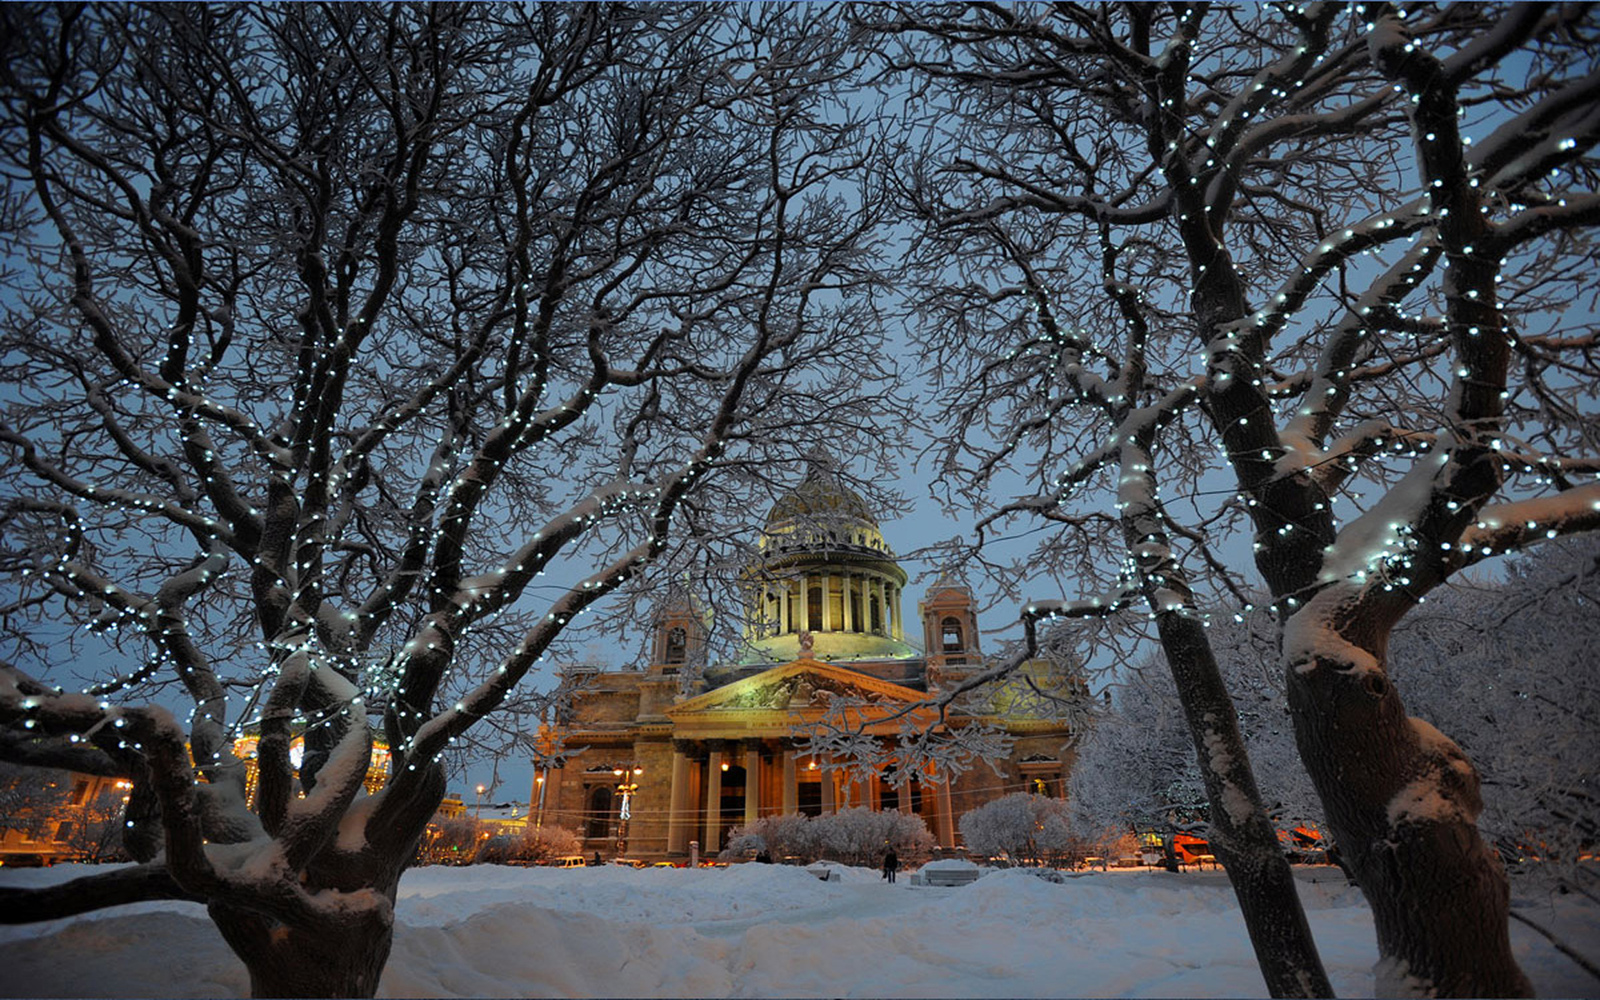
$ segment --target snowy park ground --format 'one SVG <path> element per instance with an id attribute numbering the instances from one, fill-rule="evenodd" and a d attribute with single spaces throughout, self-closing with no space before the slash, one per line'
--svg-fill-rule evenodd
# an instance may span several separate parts
<path id="1" fill-rule="evenodd" d="M 883 883 L 873 870 L 843 868 L 840 882 L 822 882 L 801 868 L 749 864 L 723 869 L 533 869 L 492 866 L 415 868 L 401 882 L 395 947 L 379 996 L 723 997 L 1264 996 L 1242 922 L 1223 873 L 1072 872 L 1058 884 L 1019 870 L 989 872 L 967 887 L 943 888 Z M 196 904 L 142 904 L 80 919 L 0 929 L 0 993 L 8 997 L 211 997 L 248 995 L 247 976 Z M 1306 868 L 1297 873 L 1324 960 L 1340 995 L 1371 995 L 1375 952 L 1370 915 L 1360 896 L 1333 868 Z M 1600 951 L 1600 906 L 1574 896 L 1556 897 L 1514 888 L 1518 909 L 1591 956 Z M 1521 923 L 1512 924 L 1517 953 L 1542 996 L 1593 996 L 1600 984 Z M 34 885 L 71 877 L 71 865 L 50 869 L 0 872 L 0 885 Z"/>

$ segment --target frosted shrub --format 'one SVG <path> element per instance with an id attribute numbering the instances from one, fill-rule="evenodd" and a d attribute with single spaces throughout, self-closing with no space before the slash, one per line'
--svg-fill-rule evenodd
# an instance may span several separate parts
<path id="1" fill-rule="evenodd" d="M 472 860 L 478 864 L 508 864 L 517 859 L 521 839 L 511 834 L 498 834 L 490 837 L 482 842 Z"/>
<path id="2" fill-rule="evenodd" d="M 847 863 L 872 866 L 877 864 L 886 850 L 891 847 L 902 857 L 929 852 L 934 845 L 934 839 L 923 821 L 918 817 L 897 812 L 875 812 L 866 808 L 850 808 L 829 816 L 817 817 L 828 856 Z"/>
<path id="3" fill-rule="evenodd" d="M 1066 851 L 1071 844 L 1067 804 L 1063 801 L 1025 792 L 1019 792 L 997 799 L 967 813 L 959 821 L 964 844 L 971 853 L 987 855 L 1008 854 L 1012 857 L 1036 861 L 1051 853 Z"/>
<path id="4" fill-rule="evenodd" d="M 581 840 L 576 832 L 559 826 L 543 826 L 526 831 L 519 842 L 517 859 L 528 862 L 540 863 L 552 858 L 581 853 Z"/>
<path id="5" fill-rule="evenodd" d="M 879 863 L 884 852 L 891 847 L 903 858 L 927 853 L 934 845 L 934 839 L 923 820 L 916 816 L 893 812 L 877 812 L 864 808 L 853 808 L 816 817 L 798 815 L 767 817 L 734 830 L 725 854 L 733 857 L 765 849 L 774 859 L 792 856 L 808 862 L 824 857 L 852 864 L 873 866 Z"/>
<path id="6" fill-rule="evenodd" d="M 480 823 L 471 817 L 441 820 L 430 825 L 418 849 L 417 860 L 423 864 L 466 864 L 474 857 L 479 839 Z"/>
<path id="7" fill-rule="evenodd" d="M 767 817 L 734 830 L 724 854 L 730 857 L 739 857 L 754 852 L 766 851 L 775 860 L 792 856 L 808 861 L 818 857 L 818 829 L 805 814 Z"/>

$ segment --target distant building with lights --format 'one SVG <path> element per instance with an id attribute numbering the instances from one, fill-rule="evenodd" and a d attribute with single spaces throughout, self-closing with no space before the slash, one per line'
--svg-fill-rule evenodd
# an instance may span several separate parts
<path id="1" fill-rule="evenodd" d="M 1063 797 L 1073 756 L 1073 734 L 1059 711 L 1043 712 L 1016 694 L 1029 679 L 1067 700 L 1087 697 L 1081 679 L 1032 662 L 1014 679 L 941 721 L 927 699 L 983 668 L 973 595 L 957 582 L 941 581 L 927 590 L 911 622 L 901 614 L 906 578 L 867 504 L 818 463 L 802 484 L 772 507 L 759 540 L 760 557 L 748 570 L 745 652 L 735 663 L 703 664 L 710 624 L 687 592 L 669 594 L 655 613 L 649 662 L 636 669 L 567 668 L 566 679 L 577 688 L 570 711 L 539 733 L 544 752 L 566 751 L 560 767 L 537 767 L 530 810 L 534 823 L 574 828 L 584 839 L 584 851 L 644 858 L 685 858 L 696 841 L 703 856 L 717 853 L 733 827 L 770 815 L 824 813 L 856 805 L 922 816 L 942 847 L 956 847 L 961 814 L 1005 793 L 1022 790 Z M 931 771 L 896 775 L 879 766 L 865 780 L 849 775 L 843 761 L 821 759 L 805 752 L 806 736 L 841 695 L 862 730 L 883 741 L 896 741 L 905 717 L 927 726 L 961 727 L 980 720 L 999 726 L 1012 738 L 1010 756 L 975 766 L 952 778 Z"/>
<path id="2" fill-rule="evenodd" d="M 0 868 L 22 864 L 51 864 L 61 861 L 102 860 L 115 854 L 120 844 L 120 817 L 132 786 L 127 779 L 69 771 L 48 771 L 19 775 L 8 797 L 14 800 L 13 809 L 0 816 Z"/>
<path id="3" fill-rule="evenodd" d="M 233 754 L 244 762 L 246 770 L 246 803 L 253 809 L 259 781 L 259 733 L 255 727 L 250 727 L 248 731 L 233 740 Z M 380 734 L 374 733 L 368 768 L 362 784 L 368 795 L 375 795 L 383 788 L 388 778 L 390 755 L 387 743 Z M 300 768 L 305 750 L 304 734 L 292 737 L 289 753 L 290 761 L 296 770 Z M 305 792 L 297 789 L 297 796 L 303 798 Z"/>

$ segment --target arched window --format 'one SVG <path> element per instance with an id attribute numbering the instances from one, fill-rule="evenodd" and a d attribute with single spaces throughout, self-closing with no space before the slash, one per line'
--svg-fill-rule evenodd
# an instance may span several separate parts
<path id="1" fill-rule="evenodd" d="M 686 630 L 680 626 L 674 626 L 667 631 L 663 661 L 667 664 L 680 664 L 686 661 Z"/>
<path id="2" fill-rule="evenodd" d="M 823 626 L 823 595 L 820 587 L 811 587 L 808 591 L 808 621 L 807 628 L 814 632 L 822 630 Z"/>
<path id="3" fill-rule="evenodd" d="M 941 622 L 941 645 L 944 652 L 951 653 L 964 651 L 964 639 L 962 625 L 956 617 L 944 617 Z"/>

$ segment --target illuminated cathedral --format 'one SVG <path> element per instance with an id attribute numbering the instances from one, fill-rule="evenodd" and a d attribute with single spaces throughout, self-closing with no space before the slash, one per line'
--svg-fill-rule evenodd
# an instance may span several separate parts
<path id="1" fill-rule="evenodd" d="M 560 766 L 537 767 L 530 812 L 535 822 L 572 828 L 584 838 L 584 852 L 655 860 L 715 855 L 737 826 L 774 814 L 819 814 L 850 807 L 896 810 L 921 816 L 941 847 L 957 847 L 962 813 L 1015 790 L 1062 797 L 1072 760 L 1073 734 L 1058 711 L 1018 710 L 1002 689 L 941 719 L 927 699 L 987 665 L 980 648 L 973 596 L 966 587 L 943 580 L 928 589 L 909 623 L 902 612 L 906 578 L 867 504 L 816 462 L 802 484 L 773 505 L 759 539 L 759 556 L 748 572 L 745 651 L 734 663 L 704 663 L 709 624 L 687 593 L 675 592 L 661 603 L 654 618 L 648 662 L 634 669 L 567 668 L 566 679 L 576 690 L 569 710 L 541 733 L 545 751 L 563 750 Z M 896 741 L 907 718 L 925 726 L 964 726 L 980 720 L 1006 731 L 1011 752 L 950 777 L 930 769 L 915 774 L 851 767 L 806 751 L 807 734 L 842 697 L 863 730 L 878 740 Z M 1080 679 L 1053 680 L 1067 699 L 1084 696 Z M 1023 666 L 1038 680 L 1050 675 L 1042 663 Z"/>

